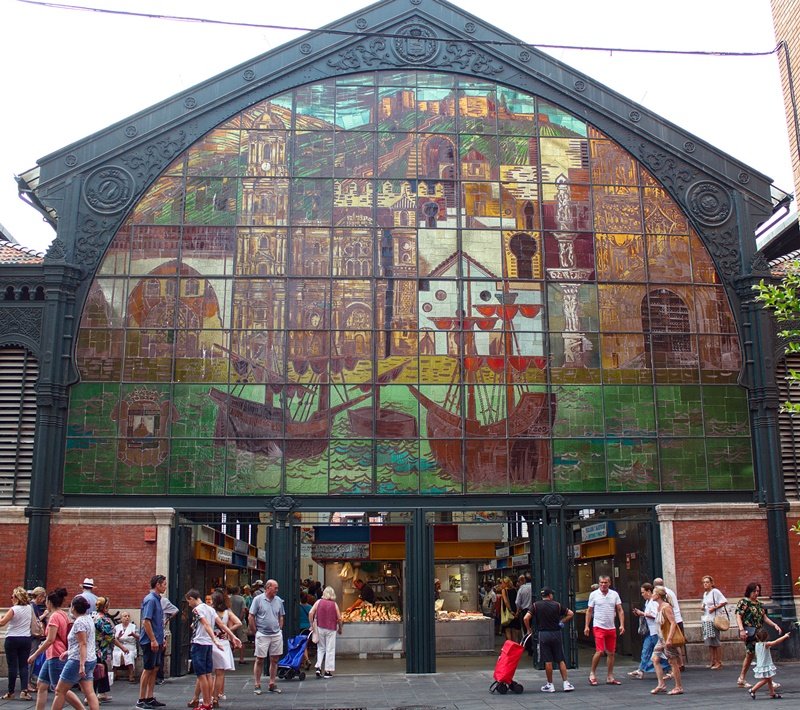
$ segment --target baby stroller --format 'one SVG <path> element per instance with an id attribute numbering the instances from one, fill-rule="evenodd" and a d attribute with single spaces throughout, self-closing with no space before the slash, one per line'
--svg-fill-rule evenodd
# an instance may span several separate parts
<path id="1" fill-rule="evenodd" d="M 499 657 L 496 663 L 493 676 L 494 680 L 489 689 L 492 693 L 497 692 L 504 695 L 510 690 L 516 694 L 521 694 L 524 689 L 523 685 L 514 681 L 513 677 L 525 649 L 530 634 L 519 643 L 508 640 L 504 643 Z"/>
<path id="2" fill-rule="evenodd" d="M 301 681 L 305 680 L 306 675 L 302 668 L 310 631 L 306 630 L 289 640 L 287 652 L 278 662 L 278 677 L 281 679 L 290 680 L 296 677 Z"/>

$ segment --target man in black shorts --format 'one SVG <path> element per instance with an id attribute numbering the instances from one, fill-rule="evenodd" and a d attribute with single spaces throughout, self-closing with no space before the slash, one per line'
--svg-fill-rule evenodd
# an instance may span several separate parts
<path id="1" fill-rule="evenodd" d="M 574 614 L 572 610 L 566 608 L 559 603 L 553 600 L 553 593 L 552 589 L 545 587 L 540 592 L 542 600 L 533 604 L 524 618 L 526 633 L 530 633 L 531 619 L 535 620 L 538 631 L 539 645 L 539 657 L 545 664 L 547 683 L 541 687 L 541 692 L 555 693 L 555 688 L 553 684 L 553 664 L 558 663 L 563 683 L 563 691 L 568 692 L 574 690 L 574 686 L 569 682 L 562 642 L 562 632 L 563 624 L 571 620 Z"/>

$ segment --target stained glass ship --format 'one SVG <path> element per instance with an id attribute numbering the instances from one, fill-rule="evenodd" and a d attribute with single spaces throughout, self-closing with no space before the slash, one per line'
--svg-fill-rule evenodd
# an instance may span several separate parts
<path id="1" fill-rule="evenodd" d="M 533 320 L 542 308 L 536 304 L 516 304 L 516 293 L 498 294 L 499 304 L 478 304 L 473 307 L 478 315 L 430 318 L 437 330 L 454 333 L 458 339 L 457 365 L 444 404 L 438 404 L 412 385 L 408 385 L 409 390 L 427 412 L 426 423 L 428 442 L 434 459 L 443 470 L 458 480 L 500 484 L 508 478 L 513 483 L 547 480 L 550 452 L 548 439 L 555 406 L 555 399 L 546 393 L 530 391 L 521 379 L 528 367 L 544 368 L 546 363 L 544 356 L 524 356 L 518 353 L 519 345 L 512 321 L 519 316 Z M 482 406 L 479 414 L 478 388 L 481 384 L 481 374 L 487 369 L 496 377 L 501 375 L 505 384 L 505 397 L 501 407 Z M 493 331 L 498 323 L 502 322 L 502 353 L 495 355 L 478 355 L 475 344 L 476 330 Z"/>

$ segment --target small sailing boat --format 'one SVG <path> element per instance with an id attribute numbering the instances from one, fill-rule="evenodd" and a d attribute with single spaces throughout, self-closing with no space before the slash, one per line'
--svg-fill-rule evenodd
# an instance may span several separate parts
<path id="1" fill-rule="evenodd" d="M 372 405 L 348 410 L 348 416 L 351 429 L 356 436 L 365 437 L 409 439 L 417 438 L 418 434 L 417 417 L 394 408 L 381 406 L 381 386 L 394 381 L 411 361 L 406 361 L 377 377 L 373 389 L 374 397 Z M 372 387 L 370 384 L 363 387 Z"/>
<path id="2" fill-rule="evenodd" d="M 537 304 L 515 304 L 517 294 L 506 292 L 498 295 L 500 304 L 480 304 L 473 306 L 478 315 L 429 318 L 439 331 L 449 331 L 459 338 L 458 363 L 444 404 L 436 403 L 413 385 L 407 385 L 412 394 L 427 411 L 426 424 L 428 441 L 433 457 L 441 468 L 456 479 L 474 482 L 501 484 L 508 477 L 512 483 L 547 481 L 550 453 L 549 435 L 555 407 L 554 397 L 544 392 L 529 391 L 523 382 L 515 382 L 529 367 L 544 368 L 547 360 L 542 356 L 519 355 L 513 322 L 518 317 L 533 319 L 540 313 L 541 306 Z M 499 417 L 489 410 L 478 413 L 477 387 L 479 375 L 486 367 L 505 383 L 505 400 Z M 499 355 L 478 355 L 475 345 L 475 330 L 494 331 L 499 322 L 502 328 L 503 353 Z"/>
<path id="3" fill-rule="evenodd" d="M 253 377 L 254 381 L 266 383 L 264 402 L 258 402 L 212 387 L 208 394 L 218 405 L 214 438 L 216 445 L 222 445 L 229 439 L 234 441 L 237 448 L 244 451 L 271 456 L 281 454 L 286 460 L 311 458 L 324 452 L 328 446 L 334 416 L 356 405 L 372 396 L 372 391 L 344 401 L 334 406 L 330 406 L 331 374 L 339 373 L 347 365 L 356 366 L 351 357 L 324 357 L 293 361 L 294 371 L 302 376 L 311 367 L 312 375 L 310 383 L 283 383 L 273 370 L 223 347 L 215 346 L 229 355 L 235 370 Z M 271 401 L 277 394 L 282 399 L 276 404 Z M 315 399 L 316 409 L 312 408 Z"/>

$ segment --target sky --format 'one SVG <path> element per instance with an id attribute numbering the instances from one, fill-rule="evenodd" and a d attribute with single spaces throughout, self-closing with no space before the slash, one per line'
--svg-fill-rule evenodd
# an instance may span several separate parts
<path id="1" fill-rule="evenodd" d="M 34 167 L 38 159 L 229 68 L 300 36 L 303 32 L 232 27 L 72 11 L 26 4 L 17 0 L 0 0 L 0 98 L 0 134 L 5 136 L 0 156 L 0 223 L 22 244 L 43 252 L 56 235 L 37 212 L 19 199 L 14 176 Z M 792 192 L 791 166 L 777 55 L 762 57 L 697 57 L 561 50 L 545 51 L 773 179 L 777 187 Z M 457 0 L 456 5 L 527 43 L 632 48 L 729 51 L 769 51 L 776 45 L 768 0 L 561 0 Z M 286 26 L 319 27 L 371 4 L 365 0 L 224 0 L 63 0 L 86 6 Z"/>

